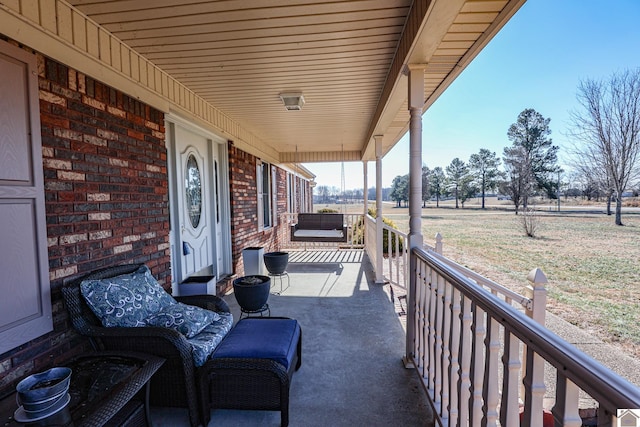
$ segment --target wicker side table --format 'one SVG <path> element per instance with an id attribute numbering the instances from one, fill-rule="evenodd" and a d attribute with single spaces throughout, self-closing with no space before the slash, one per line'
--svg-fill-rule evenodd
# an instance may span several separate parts
<path id="1" fill-rule="evenodd" d="M 149 411 L 149 381 L 153 375 L 164 363 L 164 359 L 151 355 L 129 352 L 98 352 L 78 357 L 64 365 L 73 369 L 69 391 L 71 399 L 68 405 L 62 410 L 46 418 L 37 421 L 37 425 L 76 426 L 146 426 L 150 424 Z M 12 417 L 17 407 L 15 392 L 0 401 L 0 422 L 5 426 L 17 426 L 22 425 Z"/>

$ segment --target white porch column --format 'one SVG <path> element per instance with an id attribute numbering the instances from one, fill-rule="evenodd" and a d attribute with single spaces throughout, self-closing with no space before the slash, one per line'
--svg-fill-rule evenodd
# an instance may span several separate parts
<path id="1" fill-rule="evenodd" d="M 376 284 L 384 284 L 383 267 L 383 232 L 382 209 L 382 143 L 383 135 L 374 135 L 375 144 L 376 166 L 376 258 L 375 262 Z"/>
<path id="2" fill-rule="evenodd" d="M 364 210 L 364 214 L 365 218 L 368 213 L 368 163 L 367 161 L 363 161 L 363 186 L 364 190 L 363 195 Z"/>
<path id="3" fill-rule="evenodd" d="M 422 186 L 422 108 L 424 104 L 424 64 L 408 65 L 409 86 L 408 84 L 409 94 L 408 104 L 410 113 L 410 153 L 409 176 L 409 214 L 410 218 L 409 239 L 409 248 L 417 247 L 422 248 L 423 244 L 423 238 L 421 230 Z"/>
<path id="4" fill-rule="evenodd" d="M 410 144 L 409 179 L 409 250 L 423 247 L 423 238 L 421 229 L 422 169 L 422 109 L 424 105 L 424 64 L 407 65 L 408 79 L 408 105 L 410 113 Z M 409 284 L 407 292 L 407 328 L 405 362 L 405 366 L 413 368 L 413 360 L 415 344 L 415 314 L 416 277 L 416 258 L 410 254 L 409 277 Z"/>

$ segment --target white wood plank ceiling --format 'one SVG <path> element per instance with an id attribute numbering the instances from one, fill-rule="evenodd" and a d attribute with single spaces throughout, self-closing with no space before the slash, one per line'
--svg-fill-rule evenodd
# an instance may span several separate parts
<path id="1" fill-rule="evenodd" d="M 424 110 L 432 103 L 522 4 L 525 0 L 362 0 L 348 1 L 326 0 L 69 0 L 72 4 L 135 50 L 252 132 L 280 153 L 282 162 L 373 159 L 373 135 L 382 134 L 385 154 L 408 129 L 406 77 L 401 74 L 405 65 L 411 63 L 427 64 L 425 86 L 427 99 Z M 302 92 L 306 102 L 301 111 L 286 111 L 278 95 L 282 92 Z"/>

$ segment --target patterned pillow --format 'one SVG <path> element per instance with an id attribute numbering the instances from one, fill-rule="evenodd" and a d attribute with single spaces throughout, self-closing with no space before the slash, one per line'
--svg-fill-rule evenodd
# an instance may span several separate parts
<path id="1" fill-rule="evenodd" d="M 231 329 L 233 325 L 233 318 L 232 313 L 219 313 L 219 320 L 213 322 L 192 338 L 187 339 L 191 346 L 194 363 L 197 367 L 202 366 L 208 359 L 215 349 L 225 336 Z"/>
<path id="2" fill-rule="evenodd" d="M 153 314 L 146 319 L 147 325 L 174 329 L 184 335 L 188 338 L 192 338 L 213 322 L 220 319 L 220 316 L 215 312 L 198 307 L 180 303 L 176 303 L 168 306 Z"/>
<path id="3" fill-rule="evenodd" d="M 89 306 L 105 327 L 139 327 L 146 326 L 145 319 L 165 307 L 177 303 L 174 298 L 163 289 L 151 274 L 147 266 L 143 265 L 139 269 L 132 273 L 104 279 L 83 281 L 80 285 L 81 292 Z"/>

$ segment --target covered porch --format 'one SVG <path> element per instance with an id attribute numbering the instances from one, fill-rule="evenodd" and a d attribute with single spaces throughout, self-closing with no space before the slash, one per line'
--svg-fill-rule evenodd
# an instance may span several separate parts
<path id="1" fill-rule="evenodd" d="M 353 426 L 357 425 L 380 426 L 433 426 L 431 408 L 415 371 L 405 369 L 402 362 L 405 339 L 405 332 L 400 318 L 391 301 L 389 287 L 376 284 L 372 266 L 364 250 L 291 251 L 288 271 L 292 285 L 280 295 L 271 294 L 268 301 L 272 316 L 285 316 L 295 318 L 301 323 L 303 348 L 301 369 L 293 375 L 290 393 L 290 426 Z M 280 414 L 272 411 L 213 410 L 210 425 L 237 426 L 280 426 Z M 153 408 L 152 415 L 155 427 L 188 424 L 187 410 L 173 408 Z M 239 319 L 241 312 L 232 294 L 223 297 L 229 304 L 235 319 Z M 279 285 L 273 284 L 272 291 L 279 291 Z"/>
<path id="2" fill-rule="evenodd" d="M 9 207 L 4 214 L 15 220 L 1 229 L 17 247 L 5 247 L 1 273 L 8 278 L 3 290 L 13 298 L 24 294 L 18 284 L 32 287 L 24 306 L 35 307 L 42 326 L 31 335 L 5 342 L 0 359 L 3 375 L 0 392 L 11 391 L 19 378 L 88 350 L 87 342 L 73 332 L 59 292 L 63 281 L 100 267 L 133 262 L 146 262 L 165 289 L 177 291 L 177 285 L 207 267 L 214 278 L 243 273 L 238 259 L 244 247 L 263 245 L 276 248 L 289 223 L 277 220 L 282 213 L 308 210 L 308 175 L 301 177 L 300 163 L 354 161 L 365 170 L 364 188 L 368 188 L 367 163 L 376 161 L 377 217 L 363 219 L 366 254 L 356 261 L 291 262 L 291 288 L 270 300 L 272 315 L 296 317 L 303 327 L 303 369 L 294 376 L 290 411 L 292 425 L 423 425 L 431 423 L 430 405 L 442 425 L 516 425 L 520 400 L 526 407 L 525 425 L 541 426 L 543 358 L 556 366 L 561 393 L 554 409 L 558 425 L 578 426 L 577 385 L 600 399 L 604 425 L 612 425 L 615 409 L 640 407 L 639 391 L 553 339 L 547 331 L 522 318 L 467 277 L 453 272 L 423 246 L 420 209 L 422 152 L 421 117 L 510 18 L 525 0 L 385 1 L 299 1 L 294 7 L 288 2 L 215 1 L 7 0 L 0 2 L 3 68 L 12 72 L 2 87 L 25 105 L 7 107 L 2 124 L 24 123 L 6 145 L 22 163 L 5 160 L 0 195 Z M 382 266 L 381 173 L 383 156 L 409 131 L 410 135 L 410 230 L 397 250 L 408 296 L 406 334 L 385 290 Z M 278 425 L 277 413 L 218 412 L 211 419 L 217 425 Z M 183 412 L 155 408 L 156 425 L 188 425 Z M 29 261 L 12 262 L 16 254 L 30 254 Z M 15 201 L 18 191 L 27 202 Z"/>

